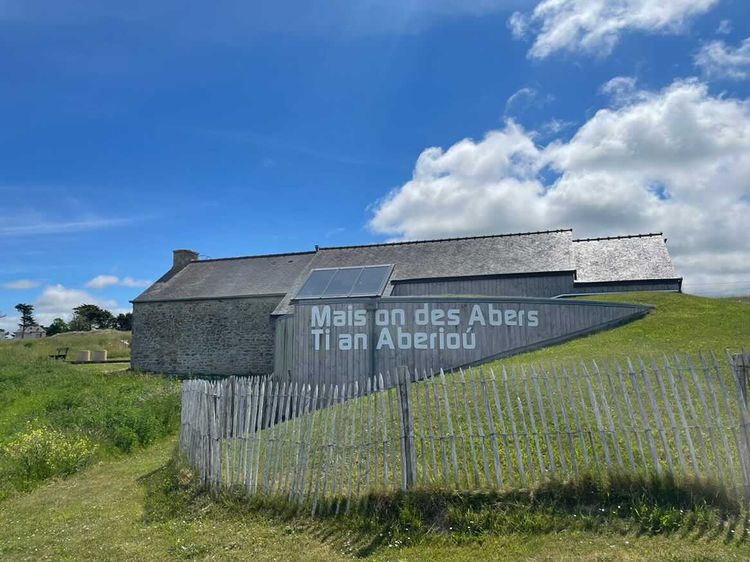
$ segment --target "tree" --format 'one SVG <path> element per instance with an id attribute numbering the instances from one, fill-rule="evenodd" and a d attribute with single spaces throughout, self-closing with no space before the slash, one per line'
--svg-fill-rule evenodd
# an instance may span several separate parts
<path id="1" fill-rule="evenodd" d="M 111 312 L 92 304 L 83 304 L 73 309 L 74 315 L 69 328 L 81 331 L 88 331 L 92 329 L 102 329 L 114 327 L 115 320 Z"/>
<path id="2" fill-rule="evenodd" d="M 36 325 L 36 322 L 33 316 L 34 305 L 20 303 L 15 306 L 15 309 L 19 312 L 20 316 L 20 321 L 18 325 L 21 330 L 21 338 L 24 338 L 27 329 L 32 326 Z"/>
<path id="3" fill-rule="evenodd" d="M 121 313 L 117 315 L 115 328 L 118 330 L 121 331 L 132 331 L 132 313 L 128 312 L 129 313 Z"/>
<path id="4" fill-rule="evenodd" d="M 57 334 L 69 331 L 69 327 L 67 323 L 61 318 L 55 318 L 52 322 L 49 327 L 46 328 L 46 332 L 47 336 L 51 336 Z"/>

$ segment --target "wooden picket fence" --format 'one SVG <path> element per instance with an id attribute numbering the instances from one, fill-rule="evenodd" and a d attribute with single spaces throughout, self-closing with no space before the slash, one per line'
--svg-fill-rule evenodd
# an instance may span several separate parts
<path id="1" fill-rule="evenodd" d="M 650 360 L 594 361 L 544 367 L 537 365 L 491 369 L 477 368 L 430 376 L 405 369 L 376 376 L 365 382 L 329 386 L 292 383 L 273 379 L 232 377 L 214 382 L 196 379 L 183 382 L 180 450 L 209 488 L 243 486 L 249 493 L 283 497 L 314 512 L 322 502 L 345 510 L 368 493 L 427 486 L 461 490 L 506 489 L 586 472 L 625 471 L 710 480 L 724 485 L 739 496 L 750 491 L 750 415 L 746 401 L 747 356 L 675 355 Z"/>

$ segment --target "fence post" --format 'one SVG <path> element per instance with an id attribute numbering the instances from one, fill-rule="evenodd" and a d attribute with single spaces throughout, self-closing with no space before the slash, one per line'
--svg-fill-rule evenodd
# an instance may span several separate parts
<path id="1" fill-rule="evenodd" d="M 727 353 L 731 369 L 732 368 L 738 390 L 737 394 L 739 415 L 738 420 L 743 437 L 738 447 L 738 453 L 745 478 L 744 482 L 745 486 L 745 495 L 750 494 L 750 430 L 748 426 L 747 410 L 748 406 L 748 377 L 750 369 L 750 355 L 743 352 L 738 354 L 731 354 Z M 717 368 L 717 376 L 721 376 L 720 375 Z"/>
<path id="2" fill-rule="evenodd" d="M 750 354 L 741 353 L 731 355 L 731 362 L 736 379 L 746 406 L 748 403 L 748 384 L 750 376 Z"/>
<path id="3" fill-rule="evenodd" d="M 402 456 L 402 471 L 404 488 L 408 490 L 414 487 L 416 483 L 416 458 L 414 428 L 414 421 L 412 407 L 411 400 L 410 375 L 409 371 L 407 367 L 400 367 L 397 371 L 397 377 L 399 404 L 399 411 L 401 419 L 403 453 Z"/>

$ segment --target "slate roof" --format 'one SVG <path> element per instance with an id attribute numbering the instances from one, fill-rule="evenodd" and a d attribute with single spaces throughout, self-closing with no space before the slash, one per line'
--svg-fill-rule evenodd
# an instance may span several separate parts
<path id="1" fill-rule="evenodd" d="M 601 282 L 631 280 L 672 279 L 676 277 L 673 265 L 662 233 L 652 233 L 626 236 L 584 239 L 573 240 L 572 246 L 576 267 L 576 282 Z"/>
<path id="2" fill-rule="evenodd" d="M 284 295 L 290 290 L 294 282 L 301 273 L 306 271 L 315 252 L 280 254 L 234 258 L 203 260 L 192 262 L 181 270 L 173 274 L 169 272 L 132 302 L 136 302 L 200 298 L 212 298 L 269 295 Z"/>
<path id="3" fill-rule="evenodd" d="M 662 234 L 574 240 L 571 229 L 368 245 L 316 248 L 314 252 L 305 252 L 194 261 L 178 271 L 171 270 L 132 302 L 270 295 L 285 295 L 273 314 L 282 314 L 289 311 L 289 303 L 312 269 L 364 265 L 394 264 L 391 280 L 421 279 L 470 276 L 577 271 L 577 282 L 649 279 L 671 279 L 676 276 Z M 392 286 L 389 282 L 384 294 L 390 294 Z"/>
<path id="4" fill-rule="evenodd" d="M 307 269 L 367 265 L 394 264 L 391 281 L 415 279 L 518 273 L 569 271 L 574 269 L 572 250 L 572 229 L 550 231 L 391 243 L 369 245 L 320 248 Z M 289 301 L 305 281 L 307 275 L 302 275 L 296 282 L 289 293 L 273 313 L 283 314 L 289 311 Z M 389 283 L 384 293 L 388 295 L 393 287 Z"/>

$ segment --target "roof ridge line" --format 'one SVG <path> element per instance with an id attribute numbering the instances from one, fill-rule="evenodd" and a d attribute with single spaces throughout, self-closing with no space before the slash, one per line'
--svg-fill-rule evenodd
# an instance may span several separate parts
<path id="1" fill-rule="evenodd" d="M 310 250 L 308 251 L 290 252 L 276 253 L 264 254 L 217 258 L 212 258 L 194 261 L 189 263 L 188 265 L 196 263 L 203 263 L 220 261 L 224 261 L 248 259 L 261 258 L 276 257 L 293 256 L 315 254 L 316 250 Z"/>
<path id="2" fill-rule="evenodd" d="M 571 241 L 576 242 L 599 241 L 602 240 L 625 239 L 645 237 L 663 236 L 663 232 L 655 232 L 653 233 L 645 233 L 626 235 L 607 236 L 599 237 L 584 238 L 574 239 Z"/>
<path id="3" fill-rule="evenodd" d="M 507 233 L 469 236 L 446 238 L 411 240 L 395 242 L 389 242 L 366 244 L 337 246 L 323 247 L 319 247 L 319 250 L 330 250 L 347 249 L 371 247 L 392 246 L 416 244 L 468 240 L 509 237 L 568 232 L 572 232 L 572 228 L 566 229 L 559 229 L 511 233 Z"/>

